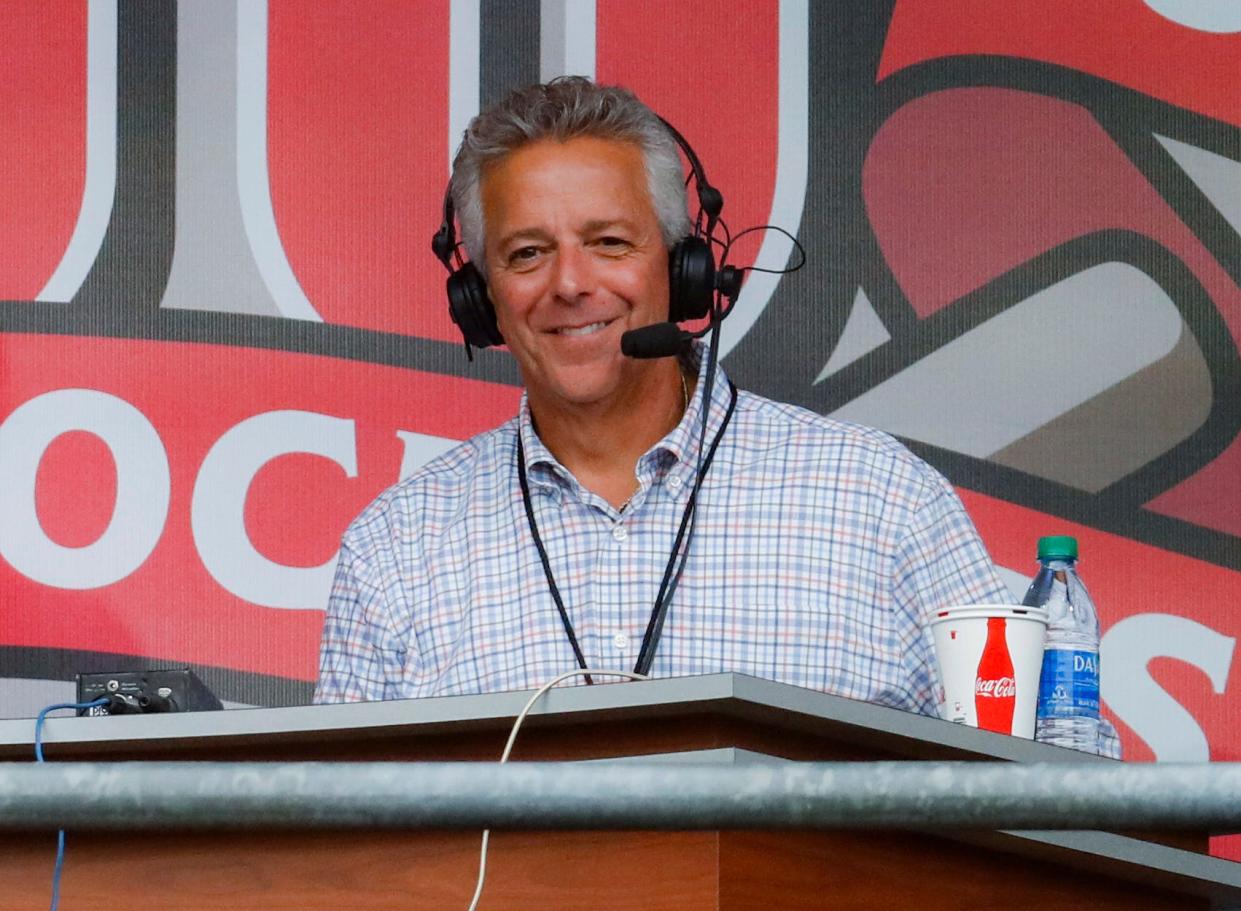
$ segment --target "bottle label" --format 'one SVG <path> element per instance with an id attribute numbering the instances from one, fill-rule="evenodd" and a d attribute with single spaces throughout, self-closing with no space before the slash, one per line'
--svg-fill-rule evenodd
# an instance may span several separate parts
<path id="1" fill-rule="evenodd" d="M 1084 716 L 1097 717 L 1099 713 L 1099 666 L 1098 653 L 1063 649 L 1047 649 L 1044 653 L 1041 674 L 1037 714 L 1040 719 L 1052 719 Z"/>

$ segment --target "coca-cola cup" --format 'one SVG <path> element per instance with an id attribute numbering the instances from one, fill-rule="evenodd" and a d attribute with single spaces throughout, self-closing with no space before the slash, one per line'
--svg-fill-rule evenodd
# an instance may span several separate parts
<path id="1" fill-rule="evenodd" d="M 940 672 L 939 708 L 942 719 L 1026 738 L 1033 738 L 1037 698 L 1048 614 L 1046 609 L 1004 604 L 953 605 L 934 610 L 929 616 Z"/>

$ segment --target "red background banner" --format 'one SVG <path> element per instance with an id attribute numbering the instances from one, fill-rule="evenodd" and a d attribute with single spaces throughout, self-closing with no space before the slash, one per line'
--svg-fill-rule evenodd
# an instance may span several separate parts
<path id="1" fill-rule="evenodd" d="M 823 413 L 853 416 L 900 436 L 957 484 L 993 555 L 1018 590 L 1042 533 L 1076 534 L 1104 624 L 1103 697 L 1131 759 L 1241 759 L 1234 658 L 1241 593 L 1241 216 L 1241 28 L 1213 32 L 1170 20 L 1143 3 L 752 0 L 727 7 L 698 0 L 661 9 L 609 0 L 550 24 L 529 16 L 530 4 L 356 2 L 109 5 L 65 0 L 7 10 L 0 87 L 0 430 L 0 714 L 20 718 L 70 693 L 74 670 L 173 663 L 195 666 L 231 704 L 284 704 L 309 699 L 330 565 L 343 527 L 374 495 L 441 449 L 514 415 L 519 395 L 515 365 L 503 350 L 466 361 L 444 305 L 444 268 L 429 254 L 456 134 L 478 107 L 562 64 L 632 87 L 688 137 L 724 197 L 732 231 L 775 221 L 800 238 L 807 266 L 778 280 L 752 275 L 728 330 L 724 366 L 743 386 Z M 788 249 L 755 232 L 733 254 L 738 264 Z M 1135 293 L 1100 303 L 1128 275 Z M 53 274 L 68 289 L 40 300 Z"/>

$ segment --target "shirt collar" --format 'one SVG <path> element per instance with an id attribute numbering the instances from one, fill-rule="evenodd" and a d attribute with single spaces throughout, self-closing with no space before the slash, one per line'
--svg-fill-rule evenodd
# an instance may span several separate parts
<path id="1" fill-rule="evenodd" d="M 639 467 L 661 453 L 667 453 L 671 464 L 668 473 L 682 475 L 682 481 L 689 481 L 697 468 L 697 456 L 703 416 L 703 395 L 705 391 L 706 345 L 695 340 L 680 357 L 681 370 L 698 377 L 686 411 L 677 426 L 650 448 L 639 460 Z M 540 466 L 554 477 L 565 479 L 573 477 L 543 443 L 534 428 L 527 393 L 523 391 L 519 407 L 518 428 L 524 452 L 527 473 L 533 482 L 537 476 L 547 478 Z M 706 420 L 708 445 L 721 424 L 728 409 L 731 397 L 729 381 L 722 367 L 717 364 Z"/>
<path id="2" fill-rule="evenodd" d="M 543 443 L 535 430 L 529 405 L 527 392 L 523 390 L 519 406 L 518 423 L 518 431 L 524 454 L 526 470 L 532 480 L 536 477 L 545 477 L 542 472 L 535 471 L 540 465 L 550 470 L 552 475 L 568 475 L 568 471 L 559 462 Z"/>
<path id="3" fill-rule="evenodd" d="M 682 489 L 687 495 L 698 466 L 699 445 L 705 413 L 706 429 L 705 446 L 709 447 L 725 418 L 731 401 L 730 381 L 722 367 L 717 363 L 712 386 L 710 402 L 704 407 L 706 368 L 706 344 L 695 340 L 681 357 L 682 370 L 693 373 L 697 378 L 694 391 L 685 414 L 675 428 L 652 448 L 649 452 L 665 451 L 672 457 L 668 475 L 679 477 L 682 483 Z"/>

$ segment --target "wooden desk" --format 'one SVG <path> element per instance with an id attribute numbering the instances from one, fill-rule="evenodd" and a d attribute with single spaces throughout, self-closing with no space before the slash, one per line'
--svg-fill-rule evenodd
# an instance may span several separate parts
<path id="1" fill-rule="evenodd" d="M 1093 909 L 1173 909 L 1241 906 L 1241 866 L 1205 854 L 1207 833 L 1145 836 L 1097 832 L 720 832 L 494 832 L 483 909 L 710 909 L 891 908 L 960 909 L 1089 907 Z M 787 760 L 972 759 L 1023 761 L 1083 761 L 1081 754 L 740 675 L 722 675 L 559 689 L 527 721 L 513 759 L 577 760 L 659 755 L 668 761 L 775 762 Z M 147 906 L 168 909 L 309 909 L 466 908 L 477 871 L 478 834 L 470 832 L 331 832 L 117 833 L 70 831 L 62 892 L 64 908 L 79 911 Z M 50 719 L 44 731 L 48 761 L 117 759 L 240 760 L 496 759 L 526 693 L 351 705 L 242 710 L 180 715 Z M 48 899 L 55 833 L 1 833 L 0 908 L 40 908 Z M 0 759 L 23 761 L 32 757 L 33 721 L 2 721 L 0 725 Z"/>

